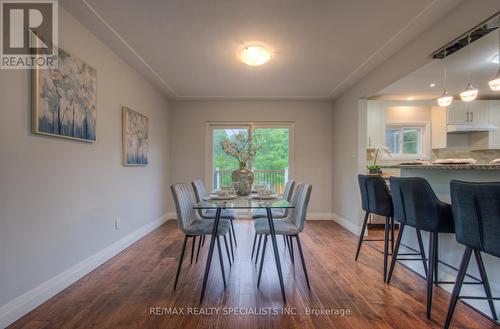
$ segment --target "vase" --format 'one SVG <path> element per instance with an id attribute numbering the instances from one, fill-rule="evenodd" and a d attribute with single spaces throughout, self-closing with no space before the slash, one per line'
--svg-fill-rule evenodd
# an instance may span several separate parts
<path id="1" fill-rule="evenodd" d="M 240 167 L 240 168 L 232 172 L 232 178 L 233 186 L 235 187 L 237 195 L 244 196 L 248 196 L 251 192 L 254 179 L 254 175 L 253 171 L 245 167 Z"/>

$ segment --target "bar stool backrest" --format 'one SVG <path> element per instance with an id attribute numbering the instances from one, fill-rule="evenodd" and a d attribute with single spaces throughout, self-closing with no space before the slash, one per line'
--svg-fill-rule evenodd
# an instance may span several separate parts
<path id="1" fill-rule="evenodd" d="M 429 232 L 453 232 L 453 227 L 449 227 L 451 223 L 447 223 L 444 219 L 451 218 L 451 208 L 440 201 L 435 194 L 430 185 L 426 180 L 420 177 L 390 177 L 390 183 L 395 211 L 395 218 L 398 220 L 405 220 L 407 225 Z"/>
<path id="2" fill-rule="evenodd" d="M 450 184 L 450 188 L 452 203 L 453 218 L 455 223 L 456 237 L 457 242 L 469 247 L 482 251 L 500 258 L 500 182 L 485 183 L 467 182 L 452 180 Z"/>
<path id="3" fill-rule="evenodd" d="M 371 213 L 383 216 L 392 217 L 393 215 L 393 208 L 391 194 L 384 179 L 378 175 L 360 175 L 358 177 L 358 181 L 361 194 L 362 205 L 362 209 Z"/>
<path id="4" fill-rule="evenodd" d="M 171 190 L 176 208 L 177 216 L 177 223 L 180 230 L 186 233 L 186 228 L 196 219 L 195 212 L 193 208 L 194 204 L 194 200 L 192 192 L 188 185 L 183 183 L 171 185 Z"/>

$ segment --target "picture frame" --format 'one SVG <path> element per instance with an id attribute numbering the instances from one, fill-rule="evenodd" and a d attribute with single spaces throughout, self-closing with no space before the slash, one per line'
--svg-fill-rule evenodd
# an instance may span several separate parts
<path id="1" fill-rule="evenodd" d="M 146 166 L 148 162 L 149 126 L 149 121 L 148 117 L 123 105 L 122 110 L 122 162 L 124 166 Z"/>

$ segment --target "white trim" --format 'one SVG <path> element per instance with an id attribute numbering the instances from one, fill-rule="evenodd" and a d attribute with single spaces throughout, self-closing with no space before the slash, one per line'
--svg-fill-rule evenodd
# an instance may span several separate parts
<path id="1" fill-rule="evenodd" d="M 17 297 L 4 305 L 0 306 L 0 328 L 6 327 L 37 307 L 104 263 L 131 245 L 166 222 L 171 217 L 169 212 L 150 222 L 91 256 L 81 261 L 68 269 L 36 287 Z"/>

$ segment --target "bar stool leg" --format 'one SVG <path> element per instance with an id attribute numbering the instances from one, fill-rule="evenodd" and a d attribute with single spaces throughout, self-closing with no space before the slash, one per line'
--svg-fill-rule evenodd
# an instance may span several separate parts
<path id="1" fill-rule="evenodd" d="M 435 236 L 435 251 L 436 257 L 435 255 L 434 273 L 434 283 L 437 287 L 438 283 L 438 262 L 439 256 L 438 237 L 439 235 L 436 231 Z"/>
<path id="2" fill-rule="evenodd" d="M 488 279 L 485 268 L 480 251 L 475 249 L 474 248 L 474 252 L 478 267 L 485 292 L 486 296 L 489 298 L 492 298 L 492 295 Z M 496 321 L 498 320 L 494 304 L 494 301 L 491 299 L 489 301 L 488 299 L 489 306 L 492 314 L 492 318 Z"/>
<path id="3" fill-rule="evenodd" d="M 395 235 L 395 221 L 393 217 L 391 217 L 391 253 L 395 252 L 394 251 Z"/>
<path id="4" fill-rule="evenodd" d="M 433 232 L 430 232 L 429 245 L 429 268 L 428 266 L 429 274 L 427 280 L 427 293 L 426 316 L 429 320 L 431 316 L 432 300 L 434 279 L 434 270 L 436 263 L 436 248 L 437 234 Z"/>
<path id="5" fill-rule="evenodd" d="M 398 254 L 401 241 L 405 225 L 402 223 L 400 223 L 399 228 L 399 230 L 396 242 L 395 247 L 391 261 L 391 263 L 388 275 L 386 282 L 389 284 L 392 276 L 396 261 L 397 261 L 397 254 Z"/>
<path id="6" fill-rule="evenodd" d="M 357 261 L 362 243 L 363 241 L 366 228 L 368 220 L 369 214 L 369 212 L 366 212 L 362 228 L 359 239 L 356 253 L 355 260 Z"/>
<path id="7" fill-rule="evenodd" d="M 385 227 L 384 246 L 384 264 L 383 277 L 383 281 L 386 282 L 387 274 L 387 267 L 389 248 L 389 244 L 390 218 L 386 217 L 385 223 Z"/>
<path id="8" fill-rule="evenodd" d="M 466 273 L 467 269 L 472 253 L 472 248 L 466 247 L 459 270 L 453 290 L 449 305 L 446 319 L 444 327 L 445 329 L 449 328 L 458 299 L 460 292 Z"/>
<path id="9" fill-rule="evenodd" d="M 418 229 L 416 229 L 417 238 L 419 246 L 421 256 L 426 279 L 427 279 L 428 274 L 427 265 L 425 254 L 425 250 L 423 244 L 421 233 L 422 232 Z"/>

